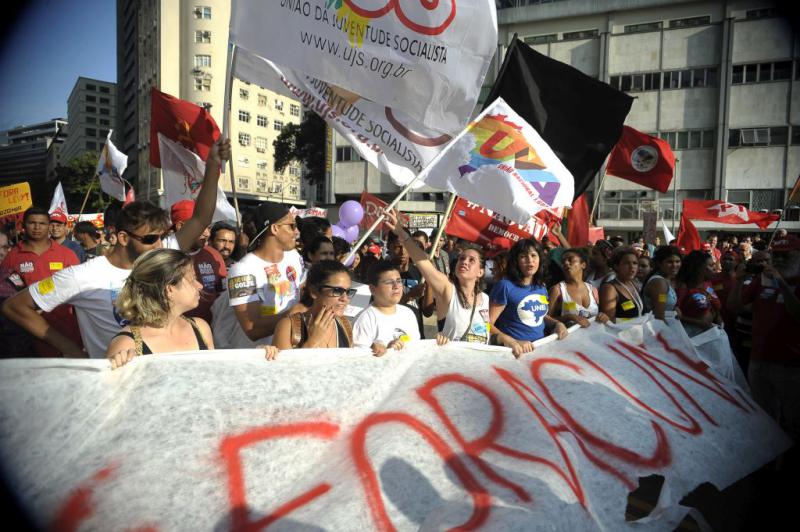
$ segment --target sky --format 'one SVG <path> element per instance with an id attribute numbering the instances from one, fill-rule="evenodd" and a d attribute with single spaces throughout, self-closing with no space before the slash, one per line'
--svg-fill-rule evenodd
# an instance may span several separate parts
<path id="1" fill-rule="evenodd" d="M 30 124 L 58 117 L 67 118 L 67 99 L 78 77 L 83 76 L 112 82 L 116 82 L 116 0 L 27 0 L 5 3 L 0 39 L 0 131 L 24 124 Z"/>

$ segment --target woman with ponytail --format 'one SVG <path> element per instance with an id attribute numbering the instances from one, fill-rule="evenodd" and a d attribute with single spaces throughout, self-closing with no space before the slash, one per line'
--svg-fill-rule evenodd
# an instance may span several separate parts
<path id="1" fill-rule="evenodd" d="M 489 298 L 482 290 L 482 281 L 484 274 L 484 257 L 481 249 L 475 246 L 465 246 L 459 254 L 454 268 L 451 268 L 449 276 L 439 271 L 419 245 L 398 223 L 398 211 L 386 211 L 386 224 L 406 250 L 433 293 L 437 315 L 440 320 L 440 334 L 439 343 L 450 340 L 488 343 L 489 336 L 488 319 Z"/>

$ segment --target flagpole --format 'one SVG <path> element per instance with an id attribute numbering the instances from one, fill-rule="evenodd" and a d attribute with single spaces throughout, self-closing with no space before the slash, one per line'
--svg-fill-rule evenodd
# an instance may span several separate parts
<path id="1" fill-rule="evenodd" d="M 675 168 L 673 174 L 673 202 L 672 225 L 672 233 L 675 234 L 675 230 L 677 206 L 677 170 L 679 162 L 679 159 L 675 158 Z"/>
<path id="2" fill-rule="evenodd" d="M 231 120 L 231 107 L 233 76 L 233 67 L 236 57 L 236 46 L 229 44 L 228 51 L 228 61 L 226 66 L 227 70 L 225 94 L 223 114 L 223 138 L 230 138 Z M 233 154 L 231 154 L 229 167 L 230 175 L 231 188 L 236 216 L 236 224 L 240 230 L 242 226 L 235 181 L 234 171 Z M 224 172 L 224 160 L 222 169 Z"/>
<path id="3" fill-rule="evenodd" d="M 457 195 L 455 193 L 451 193 L 448 205 L 441 223 L 440 224 L 436 235 L 431 247 L 429 258 L 431 261 L 435 257 L 438 247 L 445 229 L 445 227 L 448 222 L 452 212 Z"/>
<path id="4" fill-rule="evenodd" d="M 596 220 L 593 222 L 597 207 L 598 207 L 600 198 L 601 198 L 603 187 L 607 174 L 605 165 L 603 168 L 603 175 L 600 183 L 598 189 L 597 196 L 594 201 L 593 207 L 589 217 L 589 224 L 595 223 L 596 226 Z"/>
<path id="5" fill-rule="evenodd" d="M 79 213 L 78 220 L 79 221 L 80 221 L 80 217 L 83 213 L 88 200 L 90 194 L 93 188 L 96 179 L 92 179 L 92 180 L 85 196 Z"/>

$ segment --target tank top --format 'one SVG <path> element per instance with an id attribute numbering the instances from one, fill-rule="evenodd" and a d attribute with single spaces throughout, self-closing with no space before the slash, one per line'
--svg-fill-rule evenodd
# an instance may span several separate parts
<path id="1" fill-rule="evenodd" d="M 653 310 L 654 305 L 647 294 L 646 290 L 651 281 L 655 279 L 662 279 L 668 284 L 668 291 L 666 295 L 665 307 L 665 311 L 669 312 L 674 311 L 677 304 L 677 294 L 670 281 L 658 274 L 653 274 L 642 289 L 642 295 L 644 306 L 644 312 L 649 312 Z"/>
<path id="2" fill-rule="evenodd" d="M 643 304 L 641 298 L 636 290 L 624 285 L 619 281 L 615 279 L 612 284 L 617 292 L 616 315 L 616 319 L 622 321 L 639 317 L 642 315 Z"/>
<path id="3" fill-rule="evenodd" d="M 489 339 L 488 317 L 489 297 L 483 292 L 479 293 L 477 304 L 474 310 L 470 307 L 462 306 L 459 299 L 456 286 L 451 282 L 452 292 L 447 312 L 441 332 L 452 340 L 461 340 L 479 343 L 488 343 Z"/>
<path id="4" fill-rule="evenodd" d="M 198 350 L 202 351 L 208 349 L 207 345 L 204 340 L 194 320 L 190 318 L 185 318 L 190 324 L 194 333 L 198 346 Z M 142 355 L 150 355 L 154 353 L 145 342 L 142 342 Z M 135 335 L 131 332 L 125 331 L 121 331 L 111 339 L 121 336 L 125 336 L 135 340 Z"/>
<path id="5" fill-rule="evenodd" d="M 584 307 L 578 301 L 573 301 L 569 293 L 565 282 L 560 282 L 559 286 L 561 293 L 561 315 L 577 315 L 586 318 L 597 316 L 599 312 L 599 308 L 594 296 L 594 288 L 592 284 L 588 282 L 584 282 L 589 294 L 590 303 L 588 307 Z"/>

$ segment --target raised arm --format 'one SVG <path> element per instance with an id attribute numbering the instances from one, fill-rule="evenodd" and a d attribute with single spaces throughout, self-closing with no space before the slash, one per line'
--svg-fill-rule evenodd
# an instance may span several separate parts
<path id="1" fill-rule="evenodd" d="M 3 314 L 9 319 L 31 334 L 34 338 L 44 341 L 62 353 L 65 357 L 74 358 L 84 358 L 88 355 L 70 339 L 49 325 L 42 315 L 37 312 L 38 308 L 30 294 L 30 287 L 7 299 L 2 308 Z"/>

